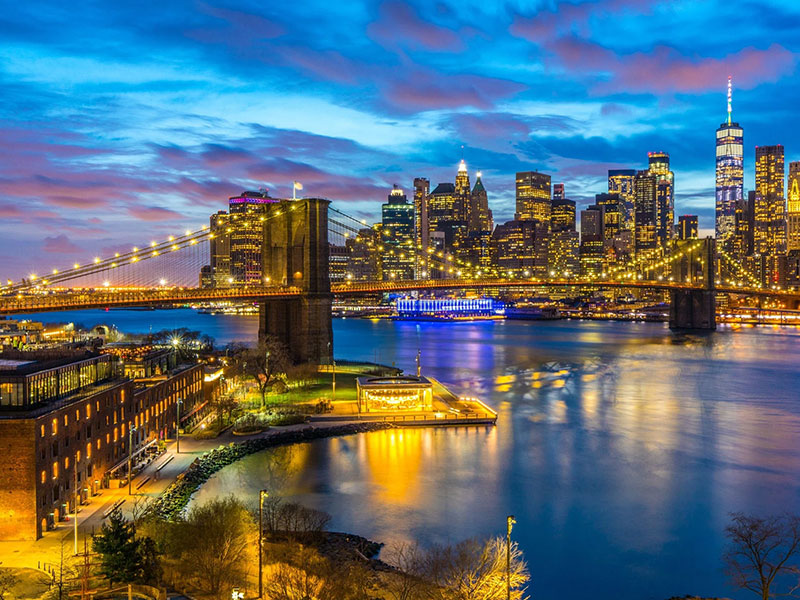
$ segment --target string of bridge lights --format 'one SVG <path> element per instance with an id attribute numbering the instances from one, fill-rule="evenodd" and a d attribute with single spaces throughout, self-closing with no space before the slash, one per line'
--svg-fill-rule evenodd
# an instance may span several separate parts
<path id="1" fill-rule="evenodd" d="M 9 279 L 5 286 L 0 286 L 0 292 L 14 292 L 42 287 L 46 287 L 128 265 L 135 264 L 145 260 L 152 259 L 167 253 L 194 246 L 201 242 L 213 239 L 217 236 L 210 230 L 208 225 L 204 225 L 198 230 L 194 231 L 188 230 L 182 235 L 178 236 L 170 235 L 165 241 L 159 242 L 154 240 L 142 246 L 133 246 L 131 251 L 122 253 L 116 252 L 113 257 L 103 258 L 95 257 L 92 262 L 83 264 L 74 263 L 71 268 L 53 268 L 50 275 L 40 276 L 34 273 L 16 283 Z M 278 210 L 267 217 L 261 216 L 258 221 L 263 222 L 281 216 L 284 211 Z M 231 220 L 247 215 L 230 215 Z M 293 210 L 299 205 L 292 205 L 287 210 Z M 231 233 L 233 228 L 227 227 L 226 232 Z M 249 222 L 244 225 L 250 227 L 255 223 Z M 167 282 L 162 279 L 162 286 Z M 107 287 L 108 281 L 103 284 Z"/>

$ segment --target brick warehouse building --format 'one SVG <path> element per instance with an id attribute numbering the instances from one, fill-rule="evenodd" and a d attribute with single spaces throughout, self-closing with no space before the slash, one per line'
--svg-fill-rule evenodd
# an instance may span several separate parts
<path id="1" fill-rule="evenodd" d="M 61 350 L 57 353 L 21 353 L 15 356 L 18 360 L 0 360 L 0 454 L 4 459 L 0 464 L 0 540 L 36 540 L 73 510 L 77 489 L 80 503 L 110 484 L 111 471 L 127 464 L 129 428 L 135 427 L 132 439 L 135 456 L 153 441 L 174 433 L 178 398 L 184 398 L 184 407 L 190 409 L 202 395 L 203 370 L 200 365 L 180 368 L 156 381 L 137 383 L 125 376 L 122 363 L 113 355 Z"/>

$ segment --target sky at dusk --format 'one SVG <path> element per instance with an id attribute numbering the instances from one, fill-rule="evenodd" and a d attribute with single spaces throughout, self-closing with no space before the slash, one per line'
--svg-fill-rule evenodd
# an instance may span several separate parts
<path id="1" fill-rule="evenodd" d="M 702 230 L 714 229 L 714 132 L 726 115 L 725 89 L 728 75 L 734 76 L 734 117 L 745 129 L 746 188 L 753 188 L 754 145 L 785 144 L 787 162 L 800 159 L 799 103 L 800 3 L 784 1 L 650 0 L 598 0 L 587 2 L 313 2 L 119 1 L 109 2 L 6 2 L 0 18 L 0 276 L 17 278 L 36 268 L 61 266 L 200 226 L 236 192 L 267 187 L 276 196 L 291 196 L 291 181 L 302 181 L 305 195 L 331 198 L 340 210 L 375 221 L 393 183 L 409 189 L 414 176 L 427 176 L 433 185 L 452 180 L 463 154 L 472 175 L 481 169 L 496 223 L 514 217 L 514 172 L 537 169 L 566 184 L 567 195 L 584 205 L 605 189 L 608 168 L 645 168 L 647 150 L 669 151 L 676 178 L 676 214 L 700 214 Z"/>

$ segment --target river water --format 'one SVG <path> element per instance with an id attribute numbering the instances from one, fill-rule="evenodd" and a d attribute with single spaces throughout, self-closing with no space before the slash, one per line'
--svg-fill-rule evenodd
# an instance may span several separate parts
<path id="1" fill-rule="evenodd" d="M 198 492 L 198 500 L 229 492 L 254 500 L 264 487 L 333 514 L 332 527 L 388 543 L 412 540 L 448 543 L 471 536 L 503 535 L 506 514 L 516 515 L 513 537 L 520 543 L 532 570 L 532 592 L 535 598 L 657 599 L 686 594 L 747 598 L 726 584 L 721 558 L 725 543 L 723 531 L 732 510 L 764 514 L 800 510 L 800 330 L 785 328 L 725 328 L 706 336 L 675 336 L 662 324 L 563 321 L 537 322 L 414 323 L 356 319 L 334 321 L 336 358 L 375 360 L 413 370 L 417 347 L 422 351 L 423 371 L 447 383 L 457 392 L 480 397 L 500 412 L 497 427 L 395 430 L 321 441 L 251 456 L 219 472 Z M 254 337 L 256 321 L 248 317 L 216 317 L 173 311 L 73 314 L 68 319 L 85 324 L 114 322 L 124 331 L 181 326 L 202 330 L 223 342 Z"/>

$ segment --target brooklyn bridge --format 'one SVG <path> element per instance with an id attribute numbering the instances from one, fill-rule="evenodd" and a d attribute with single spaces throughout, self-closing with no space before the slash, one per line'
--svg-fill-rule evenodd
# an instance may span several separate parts
<path id="1" fill-rule="evenodd" d="M 82 264 L 44 269 L 17 282 L 9 281 L 0 288 L 0 314 L 17 314 L 97 308 L 160 306 L 237 300 L 258 302 L 260 309 L 259 335 L 274 335 L 285 343 L 296 361 L 327 362 L 332 351 L 331 307 L 333 298 L 384 294 L 464 290 L 482 293 L 513 289 L 643 290 L 661 293 L 670 300 L 670 327 L 677 329 L 715 329 L 717 297 L 752 297 L 762 301 L 778 301 L 790 310 L 800 307 L 800 291 L 764 287 L 721 251 L 717 252 L 713 239 L 688 240 L 676 246 L 669 255 L 655 252 L 639 254 L 634 261 L 595 276 L 569 277 L 551 272 L 549 277 L 507 274 L 463 263 L 432 249 L 421 249 L 430 261 L 442 262 L 442 277 L 405 280 L 369 281 L 330 281 L 330 247 L 358 234 L 363 222 L 332 207 L 327 199 L 282 200 L 269 205 L 263 218 L 262 276 L 260 284 L 225 288 L 178 284 L 196 279 L 215 234 L 208 227 L 174 236 Z M 727 264 L 737 279 L 718 279 L 716 264 Z"/>

